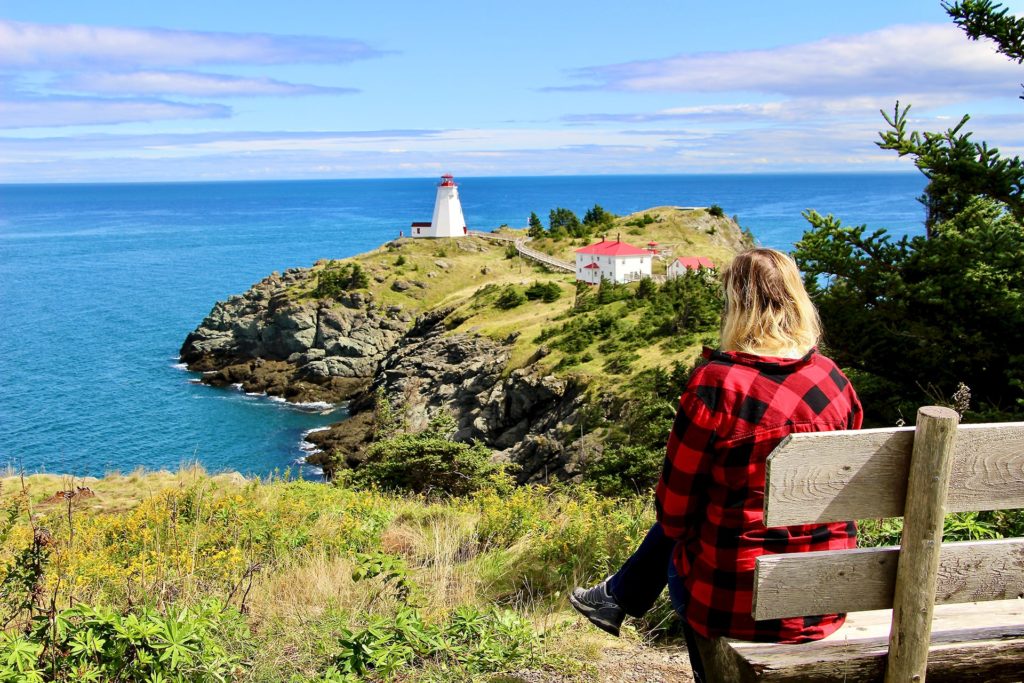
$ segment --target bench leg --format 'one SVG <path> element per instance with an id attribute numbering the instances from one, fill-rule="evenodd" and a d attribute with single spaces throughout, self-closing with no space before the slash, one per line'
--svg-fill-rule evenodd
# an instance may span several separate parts
<path id="1" fill-rule="evenodd" d="M 698 650 L 703 663 L 707 679 L 706 683 L 745 683 L 753 680 L 748 669 L 741 668 L 736 652 L 728 645 L 726 640 L 722 638 L 707 639 L 699 635 L 695 635 Z"/>

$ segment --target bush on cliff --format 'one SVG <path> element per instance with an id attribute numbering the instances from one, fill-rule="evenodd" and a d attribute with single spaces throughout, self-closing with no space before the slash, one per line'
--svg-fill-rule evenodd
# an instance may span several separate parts
<path id="1" fill-rule="evenodd" d="M 337 298 L 346 292 L 355 289 L 367 288 L 369 280 L 365 272 L 358 263 L 345 263 L 338 267 L 330 266 L 319 273 L 316 288 L 313 295 L 319 298 Z"/>
<path id="2" fill-rule="evenodd" d="M 402 433 L 377 441 L 368 448 L 364 462 L 348 476 L 348 483 L 360 487 L 375 486 L 387 490 L 421 493 L 440 493 L 457 496 L 463 496 L 485 488 L 508 489 L 512 483 L 503 465 L 491 461 L 491 451 L 478 441 L 471 444 L 452 441 L 456 426 L 451 413 L 441 412 L 430 423 L 426 430 L 418 434 Z"/>

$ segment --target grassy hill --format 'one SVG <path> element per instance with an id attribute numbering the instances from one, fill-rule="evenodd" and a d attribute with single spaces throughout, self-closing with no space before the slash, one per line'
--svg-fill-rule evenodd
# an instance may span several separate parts
<path id="1" fill-rule="evenodd" d="M 456 307 L 449 330 L 453 332 L 472 332 L 501 340 L 517 334 L 509 371 L 536 357 L 539 336 L 566 318 L 576 302 L 576 280 L 572 274 L 552 271 L 532 261 L 516 256 L 510 245 L 477 237 L 446 240 L 400 239 L 344 262 L 358 263 L 368 277 L 366 288 L 381 308 L 397 306 L 414 314 L 443 307 Z M 655 259 L 654 271 L 663 273 L 668 264 L 678 256 L 707 256 L 717 264 L 725 264 L 752 240 L 729 218 L 711 216 L 706 209 L 655 208 L 617 218 L 607 233 L 642 247 L 653 241 L 658 243 L 659 258 Z M 607 354 L 597 349 L 598 342 L 576 353 L 577 359 L 590 355 L 591 360 L 565 365 L 567 353 L 552 346 L 540 365 L 544 370 L 558 374 L 575 374 L 589 381 L 600 381 L 608 374 L 603 368 Z M 638 356 L 632 367 L 638 371 L 675 361 L 690 362 L 702 341 L 694 338 L 690 344 L 673 344 L 670 349 L 656 344 L 636 350 Z M 553 283 L 561 294 L 555 301 L 529 301 L 509 309 L 496 305 L 500 293 L 510 287 L 522 292 L 535 283 Z M 531 247 L 573 263 L 575 250 L 601 238 L 594 237 L 586 239 L 542 239 L 530 241 Z M 311 278 L 291 291 L 296 300 L 316 298 L 317 278 Z M 642 312 L 618 306 L 608 312 L 617 316 L 625 328 L 636 323 Z M 313 268 L 314 275 L 339 267 L 341 261 L 319 261 Z M 524 232 L 504 229 L 499 234 L 526 236 Z"/>

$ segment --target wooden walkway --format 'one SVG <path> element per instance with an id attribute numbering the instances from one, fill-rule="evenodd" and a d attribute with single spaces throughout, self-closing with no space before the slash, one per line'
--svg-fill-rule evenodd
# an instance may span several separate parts
<path id="1" fill-rule="evenodd" d="M 530 237 L 517 237 L 479 231 L 469 230 L 469 235 L 513 244 L 520 256 L 542 264 L 552 269 L 565 271 L 575 274 L 576 270 L 574 264 L 556 258 L 540 251 L 528 247 L 524 244 L 529 241 Z"/>

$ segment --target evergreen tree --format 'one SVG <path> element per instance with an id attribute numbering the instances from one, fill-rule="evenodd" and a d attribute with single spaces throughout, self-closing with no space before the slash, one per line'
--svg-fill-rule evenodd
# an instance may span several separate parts
<path id="1" fill-rule="evenodd" d="M 539 218 L 535 212 L 531 212 L 528 225 L 529 225 L 528 234 L 532 239 L 539 239 L 545 237 L 545 229 Z"/>
<path id="2" fill-rule="evenodd" d="M 590 234 L 604 230 L 610 229 L 614 223 L 615 215 L 603 209 L 599 204 L 596 204 L 584 214 L 583 225 L 587 227 Z"/>
<path id="3" fill-rule="evenodd" d="M 569 209 L 560 207 L 551 210 L 549 214 L 549 227 L 552 237 L 562 238 L 566 235 L 574 237 L 584 237 L 587 233 L 576 214 Z"/>
<path id="4" fill-rule="evenodd" d="M 1019 157 L 1005 158 L 984 142 L 976 143 L 964 129 L 969 117 L 943 133 L 907 131 L 907 108 L 897 105 L 892 116 L 885 116 L 890 129 L 881 133 L 880 147 L 911 158 L 929 181 L 921 200 L 927 210 L 925 235 L 893 240 L 884 229 L 869 232 L 866 226 L 846 227 L 836 218 L 808 211 L 805 215 L 811 226 L 801 239 L 794 254 L 823 318 L 829 351 L 849 372 L 863 399 L 868 419 L 888 425 L 901 417 L 911 416 L 918 405 L 951 397 L 960 381 L 968 385 L 985 420 L 1024 413 L 1024 353 L 1024 224 L 1024 166 Z M 1000 5 L 984 0 L 969 0 L 943 6 L 973 40 L 983 36 L 994 39 L 1002 53 L 1019 62 L 1024 58 L 1024 21 L 1011 17 Z"/>

